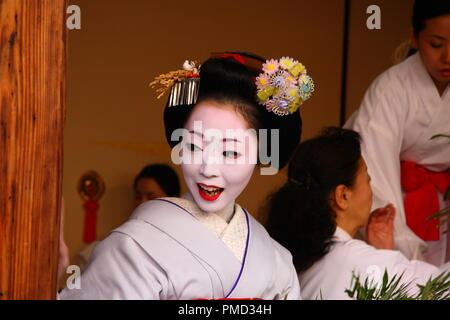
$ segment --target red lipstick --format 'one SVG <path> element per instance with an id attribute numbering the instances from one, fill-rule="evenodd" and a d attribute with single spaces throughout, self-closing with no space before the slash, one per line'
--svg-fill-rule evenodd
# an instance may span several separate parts
<path id="1" fill-rule="evenodd" d="M 441 70 L 441 75 L 444 77 L 450 77 L 450 69 L 444 69 L 446 70 Z"/>
<path id="2" fill-rule="evenodd" d="M 214 201 L 218 199 L 223 191 L 224 191 L 224 188 L 216 187 L 218 186 L 206 185 L 201 183 L 197 183 L 199 194 L 204 200 L 209 201 Z"/>

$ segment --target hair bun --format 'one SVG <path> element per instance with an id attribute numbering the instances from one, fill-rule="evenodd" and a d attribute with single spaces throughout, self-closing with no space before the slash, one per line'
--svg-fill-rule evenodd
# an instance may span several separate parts
<path id="1" fill-rule="evenodd" d="M 200 86 L 199 90 L 198 101 L 204 100 L 210 97 L 213 97 L 217 99 L 234 100 L 241 100 L 251 104 L 257 105 L 255 97 L 256 97 L 256 86 L 253 80 L 253 73 L 244 65 L 231 57 L 228 58 L 212 58 L 206 61 L 200 68 Z"/>

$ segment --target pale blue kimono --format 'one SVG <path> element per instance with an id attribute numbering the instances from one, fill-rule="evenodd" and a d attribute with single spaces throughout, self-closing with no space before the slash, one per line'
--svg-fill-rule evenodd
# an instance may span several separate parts
<path id="1" fill-rule="evenodd" d="M 147 202 L 137 208 L 129 220 L 114 231 L 96 247 L 86 270 L 81 274 L 81 289 L 63 289 L 60 299 L 211 299 L 234 298 L 286 299 L 300 299 L 300 290 L 297 276 L 290 253 L 269 236 L 263 226 L 244 210 L 247 229 L 244 235 L 245 245 L 242 259 L 237 259 L 223 241 L 185 208 L 168 199 L 163 198 Z"/>

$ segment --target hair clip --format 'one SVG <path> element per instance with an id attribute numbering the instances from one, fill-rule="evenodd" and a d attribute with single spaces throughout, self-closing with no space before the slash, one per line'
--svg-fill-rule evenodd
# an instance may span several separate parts
<path id="1" fill-rule="evenodd" d="M 197 100 L 200 82 L 199 71 L 200 66 L 198 66 L 196 62 L 186 60 L 183 64 L 183 69 L 169 72 L 155 77 L 154 81 L 150 83 L 150 87 L 155 88 L 158 95 L 157 99 L 159 99 L 166 93 L 169 88 L 171 89 L 168 101 L 168 107 L 183 105 L 195 104 Z"/>

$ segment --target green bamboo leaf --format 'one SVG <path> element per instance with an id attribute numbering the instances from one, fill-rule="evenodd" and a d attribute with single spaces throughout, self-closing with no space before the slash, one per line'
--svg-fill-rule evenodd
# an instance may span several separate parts
<path id="1" fill-rule="evenodd" d="M 373 286 L 372 280 L 370 283 L 366 277 L 363 285 L 361 284 L 360 277 L 353 274 L 352 279 L 352 289 L 346 289 L 345 292 L 352 298 L 356 298 L 358 300 L 450 300 L 450 271 L 441 274 L 434 278 L 430 277 L 428 281 L 423 285 L 418 285 L 419 291 L 416 296 L 409 296 L 409 288 L 412 282 L 405 283 L 401 284 L 401 280 L 404 274 L 398 275 L 394 275 L 390 280 L 386 269 L 383 276 L 383 280 L 379 288 Z"/>
<path id="2" fill-rule="evenodd" d="M 431 286 L 430 282 L 426 282 L 428 283 L 424 286 L 423 287 L 420 294 L 421 296 L 420 300 L 428 300 L 429 298 L 430 292 L 431 290 Z"/>
<path id="3" fill-rule="evenodd" d="M 440 134 L 438 134 L 431 137 L 431 141 L 432 140 L 434 139 L 443 137 L 450 138 L 450 135 Z"/>
<path id="4" fill-rule="evenodd" d="M 449 200 L 450 198 L 450 186 L 449 186 L 444 194 L 444 200 Z"/>
<path id="5" fill-rule="evenodd" d="M 439 226 L 445 225 L 449 220 L 450 222 L 450 216 L 446 216 L 448 217 L 442 218 L 440 223 Z"/>
<path id="6" fill-rule="evenodd" d="M 447 207 L 443 209 L 435 214 L 432 215 L 426 218 L 426 220 L 430 220 L 442 217 L 443 216 L 450 215 L 450 207 Z"/>

